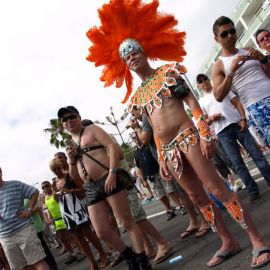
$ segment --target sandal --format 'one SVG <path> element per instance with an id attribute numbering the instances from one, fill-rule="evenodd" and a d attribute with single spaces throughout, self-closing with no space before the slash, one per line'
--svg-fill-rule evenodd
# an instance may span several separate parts
<path id="1" fill-rule="evenodd" d="M 164 253 L 159 257 L 154 259 L 153 262 L 156 264 L 158 264 L 164 261 L 169 257 L 172 255 L 172 248 L 170 247 L 164 252 L 166 253 Z"/>
<path id="2" fill-rule="evenodd" d="M 257 258 L 261 255 L 265 253 L 266 253 L 270 254 L 270 248 L 265 246 L 264 246 L 262 247 L 261 247 L 257 249 L 253 249 L 252 254 L 253 258 Z M 256 269 L 266 266 L 270 261 L 270 255 L 269 258 L 260 264 L 256 264 L 252 263 L 251 266 L 251 268 Z"/>
<path id="3" fill-rule="evenodd" d="M 186 239 L 187 238 L 198 231 L 197 227 L 195 230 L 195 228 L 193 229 L 189 229 L 191 230 L 186 229 L 186 231 L 181 234 L 180 238 L 182 239 Z"/>
<path id="4" fill-rule="evenodd" d="M 210 226 L 209 228 L 201 229 L 198 230 L 195 235 L 195 238 L 200 238 L 204 236 L 210 232 L 211 230 Z"/>
<path id="5" fill-rule="evenodd" d="M 218 260 L 214 263 L 209 263 L 208 261 L 207 266 L 211 268 L 212 267 L 214 267 L 220 264 L 229 258 L 235 255 L 241 251 L 241 248 L 239 247 L 234 250 L 228 251 L 222 251 L 218 250 L 213 257 L 214 258 L 218 258 Z"/>

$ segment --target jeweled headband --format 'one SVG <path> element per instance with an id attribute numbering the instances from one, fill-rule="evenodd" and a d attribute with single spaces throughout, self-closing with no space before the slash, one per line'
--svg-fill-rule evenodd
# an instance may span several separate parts
<path id="1" fill-rule="evenodd" d="M 129 38 L 127 39 L 126 39 L 120 44 L 119 49 L 119 54 L 121 58 L 121 59 L 125 61 L 128 54 L 133 51 L 139 51 L 144 52 L 143 48 L 142 47 L 138 41 L 134 39 Z"/>

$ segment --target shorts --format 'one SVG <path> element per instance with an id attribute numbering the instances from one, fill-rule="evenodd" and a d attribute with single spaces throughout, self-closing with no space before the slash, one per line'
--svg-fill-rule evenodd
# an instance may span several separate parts
<path id="1" fill-rule="evenodd" d="M 67 227 L 62 217 L 58 219 L 55 219 L 54 221 L 54 225 L 55 231 L 61 230 L 63 229 L 67 229 Z"/>
<path id="2" fill-rule="evenodd" d="M 246 108 L 249 114 L 249 125 L 255 124 L 256 127 L 260 132 L 263 136 L 263 138 L 268 146 L 270 147 L 270 97 L 267 97 L 253 104 Z"/>
<path id="3" fill-rule="evenodd" d="M 32 223 L 26 227 L 10 236 L 5 237 L 0 239 L 0 242 L 6 255 L 8 261 L 10 265 L 11 270 L 18 270 L 28 265 L 32 265 L 40 261 L 46 257 L 40 241 L 37 236 L 36 231 Z"/>
<path id="4" fill-rule="evenodd" d="M 104 190 L 105 182 L 107 178 L 108 174 L 106 174 L 99 179 L 94 181 L 92 180 L 89 181 L 84 184 L 84 186 L 86 197 L 87 206 L 90 206 L 104 200 L 108 197 L 119 192 L 124 189 L 120 182 L 116 178 L 116 188 L 110 193 L 106 193 Z"/>
<path id="5" fill-rule="evenodd" d="M 134 187 L 132 190 L 126 191 L 128 200 L 131 213 L 136 223 L 137 222 L 146 219 L 147 217 L 145 210 L 144 210 L 137 193 L 137 191 Z"/>
<path id="6" fill-rule="evenodd" d="M 161 177 L 159 173 L 156 173 L 151 181 L 149 179 L 148 182 L 155 198 L 155 199 L 159 200 L 168 194 L 173 192 L 177 192 L 182 193 L 182 189 L 175 179 L 173 179 L 169 181 L 167 181 L 162 178 Z"/>

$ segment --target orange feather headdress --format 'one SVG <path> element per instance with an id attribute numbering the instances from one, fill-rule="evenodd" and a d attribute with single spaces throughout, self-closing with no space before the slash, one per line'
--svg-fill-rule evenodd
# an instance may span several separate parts
<path id="1" fill-rule="evenodd" d="M 132 91 L 132 76 L 130 71 L 125 63 L 121 58 L 119 54 L 119 47 L 123 41 L 129 38 L 133 39 L 141 45 L 148 58 L 152 60 L 182 61 L 183 57 L 186 53 L 183 47 L 184 44 L 185 32 L 181 32 L 176 29 L 177 21 L 174 16 L 158 12 L 159 0 L 154 0 L 149 3 L 144 3 L 140 0 L 110 0 L 109 4 L 104 4 L 98 11 L 99 16 L 101 23 L 101 27 L 93 27 L 87 32 L 87 36 L 93 44 L 89 49 L 89 55 L 86 59 L 91 62 L 95 62 L 95 66 L 104 66 L 100 80 L 105 82 L 105 87 L 113 84 L 117 87 L 121 87 L 124 81 L 127 88 L 127 92 L 122 104 L 127 101 Z"/>

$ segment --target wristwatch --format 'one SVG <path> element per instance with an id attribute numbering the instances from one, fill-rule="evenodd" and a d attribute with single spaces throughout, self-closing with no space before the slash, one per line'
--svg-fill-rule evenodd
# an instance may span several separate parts
<path id="1" fill-rule="evenodd" d="M 117 170 L 117 168 L 110 168 L 109 171 L 111 173 L 116 174 Z"/>

